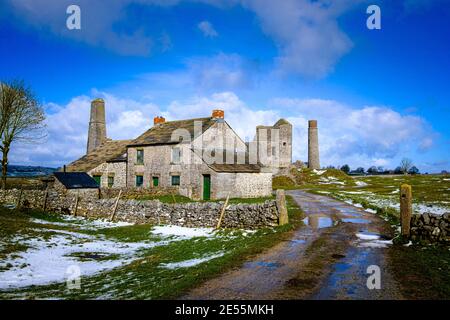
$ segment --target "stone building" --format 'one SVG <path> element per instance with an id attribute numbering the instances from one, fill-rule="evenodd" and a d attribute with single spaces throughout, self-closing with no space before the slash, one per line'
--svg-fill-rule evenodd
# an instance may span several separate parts
<path id="1" fill-rule="evenodd" d="M 61 194 L 68 196 L 81 196 L 87 199 L 98 199 L 99 195 L 99 187 L 95 180 L 91 176 L 84 172 L 55 172 L 54 175 L 53 188 Z"/>
<path id="2" fill-rule="evenodd" d="M 255 139 L 254 141 L 259 163 L 264 166 L 267 170 L 275 174 L 281 169 L 288 168 L 292 163 L 292 126 L 286 119 L 280 119 L 272 126 L 257 126 Z"/>
<path id="3" fill-rule="evenodd" d="M 155 117 L 153 126 L 134 140 L 114 141 L 106 137 L 105 106 L 103 100 L 97 99 L 92 102 L 87 149 L 87 154 L 67 166 L 67 171 L 76 172 L 85 172 L 94 178 L 101 187 L 120 188 L 177 188 L 180 194 L 193 199 L 222 199 L 228 197 L 261 197 L 271 195 L 273 168 L 277 166 L 289 166 L 292 160 L 292 125 L 282 118 L 272 127 L 269 134 L 282 138 L 277 142 L 269 136 L 269 146 L 262 144 L 264 149 L 270 151 L 269 162 L 261 164 L 263 153 L 258 146 L 252 150 L 234 131 L 226 121 L 222 110 L 214 110 L 210 117 L 173 121 L 167 121 L 162 117 Z M 267 139 L 262 133 L 262 128 L 258 127 L 255 143 Z M 261 133 L 260 140 L 257 134 Z"/>

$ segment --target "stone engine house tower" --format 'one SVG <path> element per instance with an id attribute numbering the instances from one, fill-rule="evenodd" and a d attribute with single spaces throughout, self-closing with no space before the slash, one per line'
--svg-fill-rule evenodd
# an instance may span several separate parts
<path id="1" fill-rule="evenodd" d="M 319 149 L 318 132 L 317 120 L 310 120 L 309 122 L 308 135 L 308 167 L 311 169 L 320 169 L 319 153 Z"/>
<path id="2" fill-rule="evenodd" d="M 272 168 L 273 172 L 276 173 L 280 169 L 289 167 L 292 163 L 292 125 L 286 119 L 281 119 L 272 126 L 257 126 L 256 131 L 257 155 L 258 160 L 266 167 Z"/>
<path id="3" fill-rule="evenodd" d="M 105 108 L 105 103 L 103 99 L 96 99 L 91 102 L 91 110 L 89 128 L 88 134 L 87 149 L 87 154 L 91 153 L 94 149 L 101 145 L 101 144 L 107 140 L 106 131 Z"/>

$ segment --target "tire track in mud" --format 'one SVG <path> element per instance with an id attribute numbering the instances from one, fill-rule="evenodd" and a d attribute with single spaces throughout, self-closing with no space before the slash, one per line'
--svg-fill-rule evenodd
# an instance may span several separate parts
<path id="1" fill-rule="evenodd" d="M 393 235 L 390 226 L 380 218 L 361 209 L 324 196 L 311 194 L 298 190 L 288 192 L 302 208 L 306 216 L 304 221 L 306 225 L 294 231 L 289 241 L 283 241 L 245 263 L 239 268 L 232 270 L 206 282 L 188 293 L 182 299 L 350 299 L 401 299 L 398 287 L 390 273 L 385 256 L 389 246 L 389 240 Z M 371 265 L 379 266 L 381 273 L 381 289 L 368 290 L 367 284 L 367 267 Z"/>

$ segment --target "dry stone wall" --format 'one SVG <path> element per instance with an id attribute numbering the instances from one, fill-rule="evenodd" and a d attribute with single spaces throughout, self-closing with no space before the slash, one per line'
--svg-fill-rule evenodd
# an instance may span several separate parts
<path id="1" fill-rule="evenodd" d="M 224 202 L 197 202 L 174 204 L 168 204 L 155 200 L 149 201 L 127 200 L 119 200 L 114 220 L 131 222 L 141 224 L 149 223 L 154 224 L 168 224 L 189 227 L 216 227 Z M 46 197 L 46 191 L 38 190 L 17 190 L 0 190 L 0 203 L 17 205 L 20 197 L 20 206 L 24 208 L 36 208 L 41 209 L 45 206 L 47 211 L 65 214 L 74 214 L 76 209 L 77 215 L 95 218 L 110 218 L 116 201 L 115 198 L 99 199 L 98 189 L 87 189 L 74 192 L 73 191 L 62 193 L 54 189 L 49 189 Z M 227 206 L 222 222 L 222 227 L 229 228 L 238 228 L 253 229 L 278 225 L 279 213 L 275 200 L 268 200 L 263 203 L 253 204 L 235 204 Z M 79 195 L 79 201 L 75 200 Z"/>
<path id="2" fill-rule="evenodd" d="M 411 220 L 410 236 L 412 241 L 422 242 L 441 243 L 450 244 L 450 213 L 446 213 L 442 215 L 438 215 L 429 213 L 425 213 L 420 215 L 412 215 Z"/>

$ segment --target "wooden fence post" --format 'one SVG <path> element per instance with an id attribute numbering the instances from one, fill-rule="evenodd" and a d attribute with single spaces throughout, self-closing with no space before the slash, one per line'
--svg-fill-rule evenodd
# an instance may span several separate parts
<path id="1" fill-rule="evenodd" d="M 400 207 L 401 229 L 401 235 L 409 237 L 410 233 L 410 227 L 412 211 L 412 189 L 410 185 L 402 184 L 400 192 Z"/>
<path id="2" fill-rule="evenodd" d="M 48 193 L 48 185 L 45 190 L 44 198 L 43 209 L 44 213 L 46 210 L 47 203 Z"/>
<path id="3" fill-rule="evenodd" d="M 23 192 L 23 190 L 21 187 L 19 194 L 16 205 L 16 209 L 20 209 L 21 205 L 21 200 Z"/>
<path id="4" fill-rule="evenodd" d="M 278 209 L 279 215 L 279 226 L 283 225 L 288 224 L 289 220 L 288 218 L 288 214 L 287 210 L 286 203 L 285 191 L 282 189 L 278 189 L 276 192 L 276 204 Z"/>
<path id="5" fill-rule="evenodd" d="M 77 192 L 75 202 L 74 214 L 75 218 L 77 216 L 77 212 L 79 200 L 79 192 Z"/>
<path id="6" fill-rule="evenodd" d="M 222 208 L 218 223 L 216 227 L 216 229 L 219 229 L 221 225 L 222 221 L 226 208 L 228 205 L 230 194 L 228 194 L 228 195 L 225 202 L 223 207 Z"/>
<path id="7" fill-rule="evenodd" d="M 120 197 L 121 197 L 122 191 L 123 190 L 120 190 L 114 206 L 113 211 L 110 218 L 110 221 L 113 221 L 116 213 Z"/>

